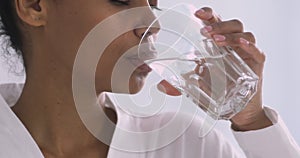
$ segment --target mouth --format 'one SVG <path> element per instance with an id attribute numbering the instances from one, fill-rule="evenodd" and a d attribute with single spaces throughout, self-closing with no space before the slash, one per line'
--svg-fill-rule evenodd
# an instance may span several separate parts
<path id="1" fill-rule="evenodd" d="M 148 60 L 157 58 L 158 53 L 153 44 L 153 36 L 149 36 L 147 39 L 147 41 L 145 42 L 140 43 L 138 48 L 137 52 L 136 52 L 130 56 L 127 57 L 128 61 L 136 68 L 136 72 L 147 75 L 149 73 L 152 71 L 152 68 L 144 62 Z"/>
<path id="2" fill-rule="evenodd" d="M 151 69 L 144 61 L 146 60 L 143 60 L 137 57 L 138 56 L 132 56 L 134 57 L 129 57 L 127 58 L 128 60 L 136 69 L 135 71 L 140 74 L 146 75 L 152 71 L 152 67 Z"/>

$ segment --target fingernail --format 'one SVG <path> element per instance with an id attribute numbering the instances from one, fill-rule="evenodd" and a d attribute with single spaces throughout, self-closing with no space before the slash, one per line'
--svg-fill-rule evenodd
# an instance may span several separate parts
<path id="1" fill-rule="evenodd" d="M 212 26 L 205 26 L 205 27 L 201 29 L 201 32 L 204 34 L 206 34 L 212 31 L 213 27 L 212 29 Z"/>
<path id="2" fill-rule="evenodd" d="M 245 45 L 249 46 L 250 42 L 243 38 L 240 38 L 240 43 Z"/>
<path id="3" fill-rule="evenodd" d="M 196 15 L 200 16 L 204 14 L 205 12 L 205 10 L 203 9 L 199 9 L 201 10 L 196 11 Z"/>
<path id="4" fill-rule="evenodd" d="M 213 37 L 216 42 L 221 42 L 226 40 L 226 37 L 222 35 L 214 35 Z"/>

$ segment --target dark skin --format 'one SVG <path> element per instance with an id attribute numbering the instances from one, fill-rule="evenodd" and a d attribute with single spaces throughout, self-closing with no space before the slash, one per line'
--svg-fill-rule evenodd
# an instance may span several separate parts
<path id="1" fill-rule="evenodd" d="M 27 79 L 23 92 L 18 102 L 13 108 L 14 111 L 24 124 L 46 157 L 57 157 L 61 158 L 68 157 L 106 157 L 109 147 L 94 137 L 85 127 L 79 117 L 74 104 L 72 93 L 72 69 L 77 50 L 85 36 L 95 25 L 116 12 L 140 6 L 149 6 L 148 1 L 144 0 L 131 0 L 129 5 L 117 5 L 106 0 L 62 0 L 58 2 L 51 0 L 15 0 L 15 6 L 17 14 L 19 18 L 19 27 L 23 34 L 22 40 L 25 41 L 22 49 L 26 66 Z M 243 29 L 242 23 L 235 21 L 222 21 L 215 16 L 210 8 L 204 8 L 195 15 L 213 28 L 206 28 L 207 35 L 212 37 L 217 41 L 218 45 L 226 45 L 234 47 L 237 51 L 246 61 L 253 70 L 262 78 L 263 67 L 265 59 L 264 55 L 255 45 L 255 41 L 254 36 L 250 33 L 245 33 Z M 115 63 L 122 54 L 128 49 L 139 42 L 145 29 L 137 29 L 124 34 L 116 40 L 105 50 L 104 55 L 99 62 L 96 74 L 96 84 L 97 93 L 111 90 L 110 84 L 111 73 Z M 261 79 L 257 94 L 248 105 L 246 109 L 234 117 L 231 121 L 234 129 L 244 131 L 259 129 L 273 125 L 263 112 L 262 100 Z M 137 70 L 131 75 L 130 88 L 132 93 L 138 92 L 142 87 L 146 74 L 142 74 Z M 116 114 L 109 109 L 105 109 L 108 116 L 116 123 Z M 166 90 L 170 89 L 175 90 L 167 84 L 163 85 Z M 156 5 L 156 0 L 149 1 L 152 5 Z"/>

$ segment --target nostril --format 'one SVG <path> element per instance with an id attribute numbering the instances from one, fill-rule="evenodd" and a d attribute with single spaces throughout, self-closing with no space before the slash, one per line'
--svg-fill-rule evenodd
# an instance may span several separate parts
<path id="1" fill-rule="evenodd" d="M 152 35 L 153 33 L 149 31 L 147 32 L 142 33 L 141 38 L 146 38 Z"/>

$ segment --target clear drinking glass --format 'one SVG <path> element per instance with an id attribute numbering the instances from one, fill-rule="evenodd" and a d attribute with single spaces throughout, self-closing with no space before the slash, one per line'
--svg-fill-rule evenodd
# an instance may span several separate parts
<path id="1" fill-rule="evenodd" d="M 148 29 L 140 43 L 139 48 L 139 53 L 144 54 L 151 44 L 151 49 L 155 49 L 157 56 L 155 59 L 146 60 L 145 63 L 149 65 L 152 69 L 187 97 L 191 99 L 194 103 L 206 112 L 208 117 L 205 119 L 206 123 L 200 132 L 200 136 L 204 136 L 210 131 L 217 120 L 222 119 L 228 120 L 243 109 L 256 92 L 257 88 L 258 77 L 237 54 L 234 50 L 229 47 L 218 47 L 212 39 L 206 37 L 200 33 L 200 29 L 204 27 L 201 21 L 194 16 L 195 8 L 187 4 L 180 4 L 166 10 L 157 12 L 157 18 Z M 151 29 L 159 26 L 160 30 L 156 35 L 148 36 Z"/>

